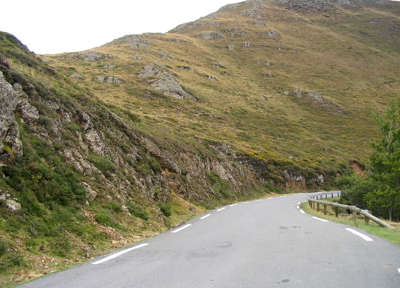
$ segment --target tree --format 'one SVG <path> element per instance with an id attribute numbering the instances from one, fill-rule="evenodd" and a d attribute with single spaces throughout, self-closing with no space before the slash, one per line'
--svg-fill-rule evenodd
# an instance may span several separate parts
<path id="1" fill-rule="evenodd" d="M 389 106 L 385 114 L 377 119 L 383 137 L 377 142 L 373 144 L 374 152 L 370 159 L 371 171 L 370 176 L 376 184 L 376 189 L 366 194 L 365 200 L 372 211 L 387 217 L 391 220 L 394 218 L 400 219 L 400 100 Z"/>

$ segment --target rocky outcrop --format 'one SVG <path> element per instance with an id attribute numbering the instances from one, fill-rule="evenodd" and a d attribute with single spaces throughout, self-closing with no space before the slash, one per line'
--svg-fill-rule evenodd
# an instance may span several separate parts
<path id="1" fill-rule="evenodd" d="M 251 5 L 250 7 L 241 11 L 241 15 L 248 17 L 257 19 L 258 18 L 262 18 L 263 16 L 262 9 L 265 7 L 263 1 L 261 0 L 250 0 L 252 1 L 248 1 Z"/>
<path id="2" fill-rule="evenodd" d="M 277 31 L 271 30 L 266 32 L 266 36 L 271 39 L 277 40 L 281 39 L 281 34 Z"/>
<path id="3" fill-rule="evenodd" d="M 20 135 L 18 125 L 15 118 L 15 113 L 17 106 L 20 102 L 20 98 L 10 83 L 5 80 L 2 72 L 0 70 L 0 154 L 0 163 L 16 156 L 20 156 L 23 154 L 22 143 L 20 139 Z"/>
<path id="4" fill-rule="evenodd" d="M 150 48 L 150 41 L 143 35 L 128 35 L 113 41 L 115 43 L 127 43 L 132 49 L 149 50 Z"/>
<path id="5" fill-rule="evenodd" d="M 113 84 L 120 84 L 124 82 L 125 81 L 117 77 L 113 76 L 101 75 L 99 75 L 95 77 L 95 81 L 102 83 Z"/>
<path id="6" fill-rule="evenodd" d="M 82 80 L 86 78 L 82 75 L 78 73 L 74 73 L 69 76 L 70 78 Z"/>
<path id="7" fill-rule="evenodd" d="M 111 59 L 112 57 L 112 55 L 102 53 L 98 52 L 90 51 L 86 53 L 77 54 L 73 54 L 74 56 L 75 57 L 82 60 L 90 62 L 99 61 L 97 60 Z"/>
<path id="8" fill-rule="evenodd" d="M 292 96 L 302 100 L 304 100 L 314 105 L 331 110 L 332 110 L 339 113 L 344 113 L 344 109 L 340 106 L 337 104 L 330 101 L 324 97 L 319 93 L 315 91 L 305 91 L 301 89 L 297 88 L 291 91 L 283 91 L 284 95 L 288 96 Z"/>
<path id="9" fill-rule="evenodd" d="M 6 208 L 10 211 L 15 213 L 20 211 L 21 209 L 21 204 L 16 200 L 18 199 L 13 199 L 9 193 L 3 193 L 0 189 L 0 204 L 3 203 Z"/>
<path id="10" fill-rule="evenodd" d="M 159 50 L 158 54 L 163 58 L 168 60 L 172 59 L 172 57 L 168 55 L 165 51 L 161 50 Z"/>
<path id="11" fill-rule="evenodd" d="M 152 87 L 164 93 L 169 96 L 179 99 L 189 99 L 194 101 L 198 101 L 199 99 L 189 93 L 185 91 L 176 79 L 176 78 L 169 73 L 161 70 L 157 67 L 152 65 L 148 65 L 144 67 L 144 71 L 139 74 L 139 78 L 152 78 L 152 81 L 150 81 Z"/>
<path id="12" fill-rule="evenodd" d="M 206 32 L 199 34 L 198 37 L 206 40 L 215 40 L 223 38 L 223 34 L 216 32 Z"/>

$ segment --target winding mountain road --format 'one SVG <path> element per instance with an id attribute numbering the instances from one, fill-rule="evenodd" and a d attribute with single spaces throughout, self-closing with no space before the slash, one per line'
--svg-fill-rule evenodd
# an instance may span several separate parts
<path id="1" fill-rule="evenodd" d="M 298 287 L 316 288 L 347 287 L 400 288 L 400 247 L 374 236 L 350 227 L 308 215 L 298 207 L 299 203 L 308 199 L 309 193 L 292 195 L 246 202 L 230 205 L 214 210 L 175 229 L 127 248 L 115 252 L 69 270 L 44 277 L 19 287 L 98 288 L 133 288 L 200 288 L 215 287 L 219 288 Z"/>

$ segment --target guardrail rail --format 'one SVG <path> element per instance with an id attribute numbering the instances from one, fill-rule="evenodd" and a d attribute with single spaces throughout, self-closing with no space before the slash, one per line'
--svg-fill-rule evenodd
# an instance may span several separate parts
<path id="1" fill-rule="evenodd" d="M 370 220 L 376 223 L 381 226 L 386 228 L 393 229 L 393 227 L 387 223 L 371 214 L 366 210 L 361 209 L 355 206 L 341 204 L 339 203 L 321 200 L 318 199 L 326 199 L 331 198 L 338 197 L 342 194 L 341 191 L 333 191 L 335 192 L 320 193 L 316 194 L 310 199 L 308 201 L 310 208 L 315 209 L 319 212 L 323 206 L 323 212 L 326 216 L 327 212 L 327 207 L 330 206 L 334 211 L 337 218 L 339 215 L 340 209 L 342 209 L 352 213 L 354 221 L 356 221 L 357 215 L 362 215 L 367 225 Z"/>

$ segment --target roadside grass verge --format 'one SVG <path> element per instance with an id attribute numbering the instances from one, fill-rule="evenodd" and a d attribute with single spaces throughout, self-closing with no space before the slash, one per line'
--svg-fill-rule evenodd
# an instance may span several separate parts
<path id="1" fill-rule="evenodd" d="M 381 227 L 377 224 L 371 221 L 367 225 L 362 217 L 357 217 L 354 219 L 352 215 L 345 214 L 341 213 L 337 219 L 335 215 L 334 210 L 328 207 L 326 216 L 322 211 L 318 211 L 311 209 L 308 203 L 304 203 L 300 206 L 305 212 L 311 215 L 327 219 L 331 221 L 340 223 L 351 226 L 356 227 L 365 231 L 373 235 L 380 237 L 389 241 L 395 244 L 400 245 L 400 223 L 396 222 L 385 221 L 395 227 L 393 230 L 383 227 Z"/>

